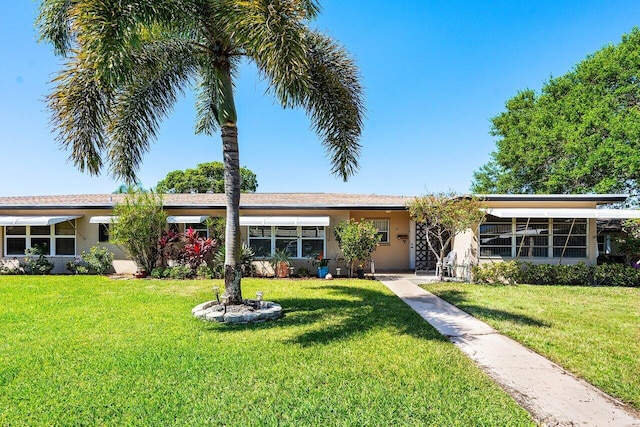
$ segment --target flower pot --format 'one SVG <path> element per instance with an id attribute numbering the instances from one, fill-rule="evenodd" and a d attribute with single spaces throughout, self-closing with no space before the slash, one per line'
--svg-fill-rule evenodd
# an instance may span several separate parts
<path id="1" fill-rule="evenodd" d="M 276 269 L 276 276 L 279 278 L 287 278 L 288 276 L 289 271 L 289 267 L 288 263 L 284 262 L 279 262 Z"/>
<path id="2" fill-rule="evenodd" d="M 318 267 L 317 272 L 318 270 L 318 277 L 320 278 L 325 278 L 329 271 L 329 267 L 328 266 L 324 266 L 322 267 Z"/>
<path id="3" fill-rule="evenodd" d="M 138 278 L 146 278 L 149 274 L 146 270 L 142 269 L 138 269 L 135 274 L 135 277 Z"/>
<path id="4" fill-rule="evenodd" d="M 363 279 L 365 275 L 365 273 L 364 269 L 360 268 L 359 268 L 356 270 L 357 276 L 359 279 Z"/>

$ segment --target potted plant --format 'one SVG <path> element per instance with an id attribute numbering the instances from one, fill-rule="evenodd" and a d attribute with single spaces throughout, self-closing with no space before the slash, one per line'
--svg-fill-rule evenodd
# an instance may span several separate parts
<path id="1" fill-rule="evenodd" d="M 319 253 L 314 259 L 312 263 L 313 267 L 317 267 L 318 278 L 322 278 L 326 277 L 329 272 L 329 268 L 328 266 L 330 259 L 326 258 L 324 258 L 322 253 Z"/>
<path id="2" fill-rule="evenodd" d="M 286 251 L 276 249 L 275 253 L 272 256 L 269 261 L 274 270 L 276 277 L 280 278 L 284 278 L 288 277 L 289 270 L 290 264 L 290 258 Z"/>
<path id="3" fill-rule="evenodd" d="M 365 275 L 364 269 L 364 265 L 362 264 L 358 264 L 356 271 L 358 279 L 363 279 Z"/>

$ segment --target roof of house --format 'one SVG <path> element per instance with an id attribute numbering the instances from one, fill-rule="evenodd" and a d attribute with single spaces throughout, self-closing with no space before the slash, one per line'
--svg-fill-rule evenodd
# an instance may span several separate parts
<path id="1" fill-rule="evenodd" d="M 595 202 L 599 204 L 617 203 L 626 201 L 629 195 L 621 194 L 478 194 L 477 197 L 487 201 L 572 201 L 576 202 L 581 201 Z"/>
<path id="2" fill-rule="evenodd" d="M 242 193 L 239 207 L 243 209 L 338 209 L 395 210 L 404 210 L 408 201 L 413 200 L 414 196 L 395 196 L 367 194 L 313 193 Z M 0 209 L 9 210 L 42 208 L 53 209 L 109 209 L 124 200 L 125 194 L 86 194 L 82 195 L 63 195 L 0 197 Z M 611 194 L 559 195 L 549 194 L 543 195 L 486 194 L 477 196 L 487 201 L 594 201 L 598 204 L 624 202 L 627 195 Z M 225 194 L 164 194 L 163 199 L 165 207 L 176 209 L 202 208 L 211 209 L 223 209 L 225 205 Z"/>
<path id="3" fill-rule="evenodd" d="M 374 209 L 404 210 L 407 202 L 414 197 L 376 195 L 323 193 L 242 193 L 239 207 L 243 209 Z M 81 195 L 33 196 L 0 197 L 0 209 L 27 209 L 38 208 L 61 209 L 87 209 L 110 208 L 124 200 L 125 194 L 86 194 Z M 163 199 L 165 207 L 178 209 L 196 208 L 221 209 L 225 207 L 225 194 L 164 194 Z"/>

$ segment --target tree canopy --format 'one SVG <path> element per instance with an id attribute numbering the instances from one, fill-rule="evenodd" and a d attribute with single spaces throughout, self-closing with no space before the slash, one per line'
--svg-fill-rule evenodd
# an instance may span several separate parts
<path id="1" fill-rule="evenodd" d="M 169 172 L 163 180 L 159 181 L 156 187 L 156 191 L 160 193 L 205 193 L 209 192 L 218 193 L 224 193 L 224 163 L 217 161 L 198 164 L 196 168 L 191 168 L 184 170 L 176 170 Z M 252 171 L 244 167 L 240 167 L 241 192 L 255 192 L 258 186 L 257 177 Z"/>
<path id="2" fill-rule="evenodd" d="M 425 224 L 427 243 L 430 250 L 434 255 L 438 263 L 442 263 L 445 256 L 445 252 L 450 246 L 456 235 L 469 229 L 475 229 L 484 219 L 486 215 L 482 201 L 474 196 L 460 196 L 453 192 L 429 194 L 414 198 L 406 205 L 411 218 L 417 222 Z M 440 269 L 440 280 L 443 276 L 443 269 Z"/>
<path id="3" fill-rule="evenodd" d="M 114 177 L 134 183 L 144 155 L 157 134 L 161 120 L 167 117 L 181 95 L 190 88 L 195 91 L 196 133 L 211 135 L 220 130 L 224 165 L 226 210 L 225 247 L 225 293 L 231 303 L 242 303 L 241 284 L 241 243 L 239 213 L 241 185 L 237 117 L 234 94 L 234 85 L 243 59 L 251 62 L 269 85 L 268 91 L 285 108 L 304 108 L 326 151 L 334 174 L 346 180 L 357 171 L 364 111 L 363 91 L 357 66 L 345 49 L 328 36 L 310 27 L 320 8 L 317 0 L 42 0 L 37 22 L 42 40 L 52 43 L 55 53 L 66 58 L 47 99 L 57 140 L 77 168 L 98 175 L 107 164 Z M 284 128 L 287 123 L 273 124 Z"/>
<path id="4" fill-rule="evenodd" d="M 475 172 L 471 190 L 477 193 L 606 193 L 624 192 L 637 193 L 640 184 L 640 31 L 636 28 L 629 34 L 623 36 L 620 44 L 607 46 L 578 63 L 569 73 L 545 82 L 540 95 L 529 89 L 521 91 L 506 102 L 506 111 L 492 118 L 491 134 L 497 137 L 496 148 L 491 154 L 491 160 Z"/>

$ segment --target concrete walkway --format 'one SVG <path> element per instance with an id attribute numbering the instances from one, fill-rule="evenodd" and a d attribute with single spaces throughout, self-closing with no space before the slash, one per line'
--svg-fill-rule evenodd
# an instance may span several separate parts
<path id="1" fill-rule="evenodd" d="M 403 276 L 377 275 L 378 279 L 441 333 L 446 336 L 516 400 L 539 424 L 549 426 L 640 426 L 640 415 L 584 381 L 575 377 L 554 363 L 514 341 L 498 333 L 491 327 L 421 288 Z"/>

